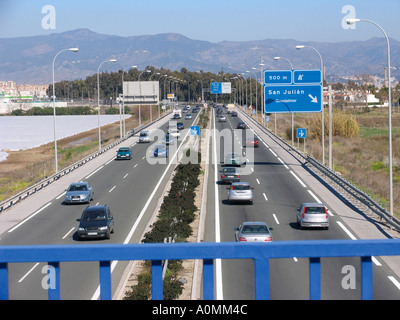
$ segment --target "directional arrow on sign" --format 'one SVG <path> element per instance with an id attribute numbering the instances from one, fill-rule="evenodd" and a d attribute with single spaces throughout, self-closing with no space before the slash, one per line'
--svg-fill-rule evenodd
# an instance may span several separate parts
<path id="1" fill-rule="evenodd" d="M 310 101 L 313 103 L 318 103 L 318 101 L 317 97 L 313 97 L 310 93 L 309 96 L 312 100 Z"/>

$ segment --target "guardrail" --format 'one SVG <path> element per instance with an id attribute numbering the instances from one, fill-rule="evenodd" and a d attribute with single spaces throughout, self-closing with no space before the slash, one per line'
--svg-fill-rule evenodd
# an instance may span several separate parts
<path id="1" fill-rule="evenodd" d="M 131 135 L 125 135 L 127 136 L 120 138 L 122 139 L 117 140 L 103 148 L 61 170 L 47 178 L 25 189 L 14 196 L 10 197 L 10 198 L 0 202 L 0 213 L 16 204 L 39 191 L 76 169 L 89 162 L 97 157 L 107 151 L 131 137 Z M 139 132 L 144 129 L 161 119 L 170 114 L 170 112 L 165 114 L 159 118 L 148 124 L 139 126 L 133 129 L 134 133 Z"/>
<path id="2" fill-rule="evenodd" d="M 400 220 L 392 215 L 380 204 L 375 201 L 367 194 L 345 179 L 341 177 L 321 163 L 309 155 L 305 156 L 295 148 L 275 134 L 266 128 L 239 108 L 242 114 L 246 116 L 248 120 L 249 120 L 278 144 L 290 152 L 299 159 L 312 165 L 317 169 L 328 177 L 356 199 L 368 207 L 372 211 L 394 228 L 400 231 Z"/>
<path id="3" fill-rule="evenodd" d="M 47 262 L 53 273 L 55 283 L 49 284 L 48 295 L 49 300 L 60 300 L 60 263 L 67 262 L 99 261 L 100 300 L 108 300 L 112 299 L 111 280 L 111 261 L 151 260 L 152 288 L 152 300 L 163 300 L 162 260 L 174 260 L 197 259 L 203 260 L 203 300 L 214 300 L 214 259 L 252 259 L 254 263 L 254 277 L 255 299 L 260 300 L 270 299 L 269 259 L 300 258 L 309 258 L 309 298 L 313 300 L 321 300 L 321 258 L 330 257 L 360 257 L 361 271 L 361 300 L 373 299 L 372 256 L 400 256 L 400 241 L 393 239 L 383 240 L 318 240 L 296 241 L 276 241 L 268 244 L 262 243 L 247 243 L 233 242 L 211 243 L 132 244 L 74 245 L 41 245 L 19 246 L 0 246 L 0 299 L 9 299 L 8 265 L 12 263 Z"/>

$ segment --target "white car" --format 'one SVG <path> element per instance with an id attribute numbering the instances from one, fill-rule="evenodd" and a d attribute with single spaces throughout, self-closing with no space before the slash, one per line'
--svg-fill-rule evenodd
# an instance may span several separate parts
<path id="1" fill-rule="evenodd" d="M 143 143 L 148 142 L 150 142 L 150 136 L 149 131 L 141 131 L 139 138 L 139 142 Z"/>
<path id="2" fill-rule="evenodd" d="M 179 130 L 175 128 L 172 128 L 168 130 L 168 133 L 173 137 L 178 137 L 180 136 L 180 132 Z"/>

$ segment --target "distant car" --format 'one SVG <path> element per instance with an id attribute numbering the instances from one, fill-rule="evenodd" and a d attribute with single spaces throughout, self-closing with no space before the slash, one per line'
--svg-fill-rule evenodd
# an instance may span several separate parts
<path id="1" fill-rule="evenodd" d="M 320 203 L 303 203 L 300 207 L 297 213 L 297 223 L 300 228 L 309 227 L 321 227 L 327 229 L 329 228 L 329 217 L 328 210 L 324 204 Z"/>
<path id="2" fill-rule="evenodd" d="M 235 167 L 225 167 L 222 169 L 221 178 L 221 182 L 225 183 L 240 182 L 240 175 L 238 169 Z"/>
<path id="3" fill-rule="evenodd" d="M 237 125 L 237 129 L 246 129 L 246 126 L 244 122 L 239 122 Z"/>
<path id="4" fill-rule="evenodd" d="M 259 139 L 256 137 L 252 138 L 248 138 L 246 142 L 246 146 L 249 147 L 259 147 Z"/>
<path id="5" fill-rule="evenodd" d="M 171 134 L 166 134 L 162 142 L 167 145 L 173 145 L 174 143 L 174 139 Z"/>
<path id="6" fill-rule="evenodd" d="M 229 190 L 228 195 L 228 200 L 229 204 L 233 204 L 235 202 L 248 202 L 253 205 L 253 192 L 248 182 L 233 182 Z"/>
<path id="7" fill-rule="evenodd" d="M 241 156 L 237 153 L 228 153 L 225 155 L 224 164 L 226 166 L 241 166 L 242 164 L 242 160 Z"/>
<path id="8" fill-rule="evenodd" d="M 180 114 L 177 113 L 173 115 L 173 119 L 180 119 L 181 118 Z"/>
<path id="9" fill-rule="evenodd" d="M 64 203 L 68 204 L 75 203 L 90 203 L 91 199 L 92 201 L 94 197 L 94 192 L 92 187 L 86 182 L 79 182 L 75 183 L 71 183 L 66 192 L 64 200 Z"/>
<path id="10" fill-rule="evenodd" d="M 139 136 L 139 142 L 142 143 L 146 143 L 150 142 L 150 135 L 149 131 L 141 131 L 141 132 Z"/>
<path id="11" fill-rule="evenodd" d="M 162 145 L 156 145 L 156 146 L 154 150 L 154 157 L 167 157 L 168 155 L 168 147 L 167 149 L 166 145 L 160 144 Z"/>
<path id="12" fill-rule="evenodd" d="M 117 152 L 117 155 L 116 159 L 118 160 L 122 159 L 126 159 L 131 160 L 132 158 L 132 151 L 130 147 L 120 147 Z"/>
<path id="13" fill-rule="evenodd" d="M 233 117 L 237 117 L 238 115 L 239 114 L 235 111 L 232 111 L 231 117 L 232 116 Z"/>
<path id="14" fill-rule="evenodd" d="M 180 135 L 180 131 L 176 128 L 172 128 L 168 130 L 168 133 L 173 137 L 179 137 Z"/>
<path id="15" fill-rule="evenodd" d="M 80 221 L 78 229 L 78 239 L 97 238 L 101 238 L 110 239 L 110 234 L 114 232 L 114 221 L 113 216 L 108 205 L 102 206 L 88 206 L 83 212 Z"/>
<path id="16" fill-rule="evenodd" d="M 187 114 L 185 117 L 186 120 L 188 120 L 192 119 L 192 114 Z"/>
<path id="17" fill-rule="evenodd" d="M 235 240 L 243 242 L 272 242 L 272 235 L 269 229 L 267 224 L 264 222 L 243 222 L 239 227 L 234 229 L 235 231 Z"/>
<path id="18" fill-rule="evenodd" d="M 177 129 L 179 130 L 183 130 L 184 128 L 184 124 L 182 122 L 178 122 L 177 125 Z"/>
<path id="19" fill-rule="evenodd" d="M 224 115 L 220 115 L 219 118 L 219 122 L 226 122 L 226 116 Z"/>

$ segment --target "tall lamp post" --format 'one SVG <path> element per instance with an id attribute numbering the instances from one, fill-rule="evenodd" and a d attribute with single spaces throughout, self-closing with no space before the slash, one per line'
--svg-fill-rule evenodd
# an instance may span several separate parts
<path id="1" fill-rule="evenodd" d="M 77 48 L 67 48 L 69 49 L 64 49 L 58 52 L 55 56 L 52 63 L 52 76 L 53 84 L 52 82 L 53 96 L 52 98 L 53 102 L 53 117 L 54 137 L 55 157 L 55 173 L 59 172 L 58 171 L 58 153 L 57 148 L 56 127 L 56 119 L 55 94 L 55 74 L 54 67 L 57 56 L 63 52 L 68 51 L 77 52 L 80 50 Z"/>
<path id="2" fill-rule="evenodd" d="M 323 100 L 322 103 L 322 119 L 321 123 L 322 139 L 322 162 L 325 166 L 325 146 L 324 142 L 325 138 L 325 127 L 324 129 L 325 122 L 324 113 L 324 109 Z M 323 86 L 324 76 L 324 71 L 323 60 L 321 55 L 319 51 L 313 47 L 309 46 L 301 45 L 297 45 L 295 49 L 300 50 L 307 47 L 312 49 L 319 55 L 320 61 L 320 65 L 322 77 L 322 84 Z M 330 159 L 331 161 L 331 156 Z"/>
<path id="3" fill-rule="evenodd" d="M 393 182 L 392 159 L 392 127 L 391 112 L 392 108 L 391 93 L 391 83 L 390 85 L 391 77 L 391 69 L 390 46 L 390 42 L 388 37 L 385 31 L 381 26 L 374 22 L 370 20 L 364 19 L 359 19 L 354 18 L 350 19 L 346 19 L 346 23 L 350 25 L 354 24 L 354 23 L 362 21 L 371 23 L 378 27 L 383 33 L 386 39 L 387 45 L 387 49 L 388 71 L 388 112 L 389 116 L 388 120 L 389 124 L 389 199 L 390 213 L 393 217 Z"/>
<path id="4" fill-rule="evenodd" d="M 100 118 L 100 82 L 99 75 L 100 69 L 102 65 L 103 64 L 107 62 L 115 63 L 118 60 L 114 59 L 109 59 L 100 63 L 100 64 L 97 71 L 97 78 L 98 104 L 98 127 L 99 145 L 99 152 L 101 149 L 101 135 Z"/>
<path id="5" fill-rule="evenodd" d="M 124 76 L 125 70 L 129 69 L 133 69 L 138 67 L 136 66 L 129 66 L 125 68 L 124 68 L 122 72 L 122 96 L 123 94 L 122 103 L 122 112 L 124 117 L 123 120 L 123 136 L 127 135 L 126 134 L 125 129 L 125 109 L 124 102 L 125 98 L 124 91 Z"/>

